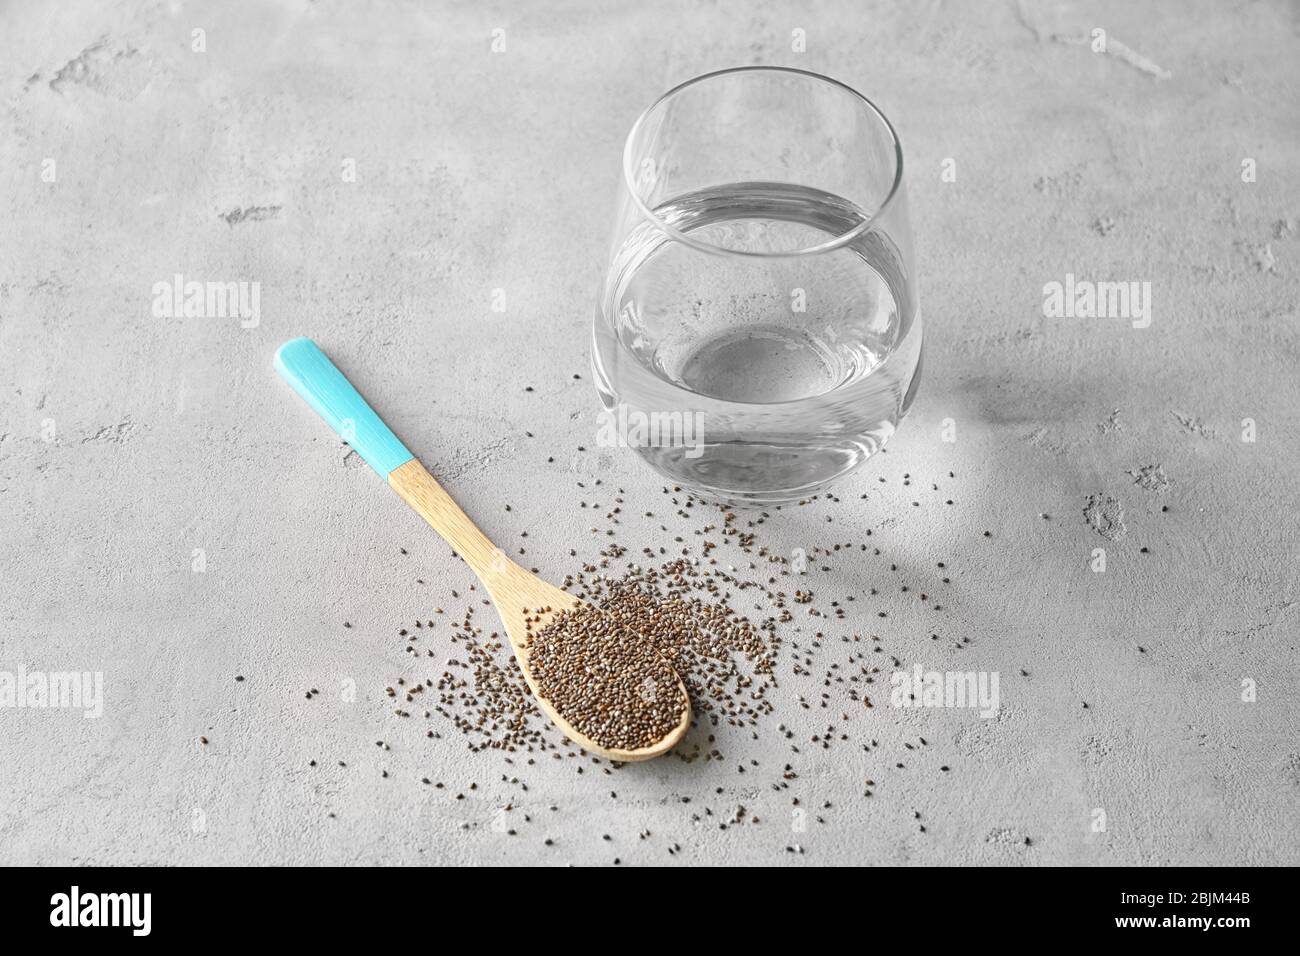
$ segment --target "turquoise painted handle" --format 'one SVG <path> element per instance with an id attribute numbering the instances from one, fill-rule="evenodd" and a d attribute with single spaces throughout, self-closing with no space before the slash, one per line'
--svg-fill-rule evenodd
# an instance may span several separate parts
<path id="1" fill-rule="evenodd" d="M 382 478 L 414 457 L 367 403 L 347 379 L 311 339 L 303 337 L 286 342 L 275 353 L 275 366 L 278 372 L 295 390 Z"/>

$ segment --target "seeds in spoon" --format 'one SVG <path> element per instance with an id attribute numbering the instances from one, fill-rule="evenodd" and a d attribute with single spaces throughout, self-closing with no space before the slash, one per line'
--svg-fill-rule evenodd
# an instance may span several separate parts
<path id="1" fill-rule="evenodd" d="M 562 611 L 528 640 L 529 666 L 541 695 L 577 730 L 603 748 L 614 750 L 632 750 L 655 745 L 680 724 L 687 704 L 677 674 L 646 639 L 619 626 L 613 618 L 588 604 Z"/>

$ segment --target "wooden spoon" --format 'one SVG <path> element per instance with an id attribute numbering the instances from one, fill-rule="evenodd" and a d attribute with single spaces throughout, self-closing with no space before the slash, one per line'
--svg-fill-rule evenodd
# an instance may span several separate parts
<path id="1" fill-rule="evenodd" d="M 543 580 L 512 561 L 479 530 L 417 459 L 411 454 L 311 338 L 300 338 L 285 343 L 276 351 L 275 368 L 309 405 L 466 561 L 487 590 L 499 614 L 523 675 L 543 711 L 565 735 L 588 751 L 618 762 L 647 760 L 669 751 L 684 735 L 692 718 L 688 696 L 678 674 L 678 686 L 685 706 L 681 720 L 664 738 L 650 746 L 629 750 L 603 748 L 576 729 L 541 695 L 529 666 L 527 642 L 529 634 L 542 629 L 560 610 L 570 610 L 582 604 L 576 597 Z"/>

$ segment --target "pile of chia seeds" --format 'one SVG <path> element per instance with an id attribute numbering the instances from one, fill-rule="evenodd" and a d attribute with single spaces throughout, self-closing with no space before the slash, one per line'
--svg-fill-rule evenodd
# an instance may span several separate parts
<path id="1" fill-rule="evenodd" d="M 768 512 L 738 512 L 700 502 L 676 489 L 664 489 L 679 518 L 695 525 L 692 544 L 681 534 L 672 537 L 680 553 L 643 547 L 644 564 L 630 560 L 627 546 L 606 543 L 596 559 L 562 580 L 562 587 L 592 609 L 592 619 L 564 614 L 530 638 L 534 674 L 547 698 L 582 732 L 606 748 L 631 749 L 652 744 L 680 721 L 680 701 L 661 691 L 675 669 L 686 688 L 693 713 L 691 732 L 671 753 L 685 761 L 722 759 L 725 738 L 743 733 L 756 740 L 777 708 L 840 708 L 840 719 L 809 741 L 825 750 L 850 739 L 843 726 L 853 713 L 873 706 L 868 692 L 883 659 L 898 667 L 877 633 L 827 633 L 847 625 L 854 600 L 877 596 L 877 589 L 826 601 L 803 583 L 841 560 L 882 562 L 881 548 L 862 542 L 815 547 L 794 557 L 771 553 L 759 540 Z M 399 633 L 412 657 L 442 657 L 449 639 L 453 651 L 437 676 L 399 684 L 407 705 L 421 701 L 424 717 L 444 724 L 426 734 L 438 738 L 449 729 L 461 735 L 471 751 L 583 756 L 581 750 L 554 728 L 531 694 L 489 600 L 472 584 L 469 606 L 448 635 L 440 628 L 434 647 L 419 648 L 418 634 L 405 627 Z M 778 661 L 801 684 L 815 675 L 816 659 L 833 640 L 847 645 L 848 657 L 824 670 L 820 698 L 798 693 L 778 702 Z M 620 493 L 604 517 L 611 527 L 591 531 L 616 537 L 624 503 Z M 925 590 L 910 595 L 936 612 L 943 609 Z M 887 616 L 862 609 L 854 624 Z M 739 556 L 740 566 L 719 562 L 723 551 Z M 840 500 L 829 494 L 791 507 Z M 793 734 L 781 723 L 774 733 L 788 741 Z M 397 716 L 412 717 L 410 708 L 396 707 Z"/>
<path id="2" fill-rule="evenodd" d="M 626 627 L 627 618 L 611 607 L 600 609 L 585 603 L 571 610 L 562 610 L 527 640 L 529 667 L 540 694 L 569 724 L 597 745 L 608 750 L 629 751 L 651 747 L 663 740 L 683 722 L 687 703 L 674 670 L 647 639 Z"/>

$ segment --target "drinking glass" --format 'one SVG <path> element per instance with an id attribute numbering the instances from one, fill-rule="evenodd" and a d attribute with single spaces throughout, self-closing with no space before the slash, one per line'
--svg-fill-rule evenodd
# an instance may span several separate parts
<path id="1" fill-rule="evenodd" d="M 667 479 L 700 497 L 740 505 L 776 504 L 807 497 L 856 468 L 888 440 L 913 401 L 919 379 L 922 337 L 899 141 L 888 120 L 871 102 L 838 80 L 787 68 L 748 67 L 707 74 L 672 89 L 641 115 L 628 137 L 612 248 L 593 323 L 593 374 L 603 406 L 598 444 L 631 446 Z"/>

